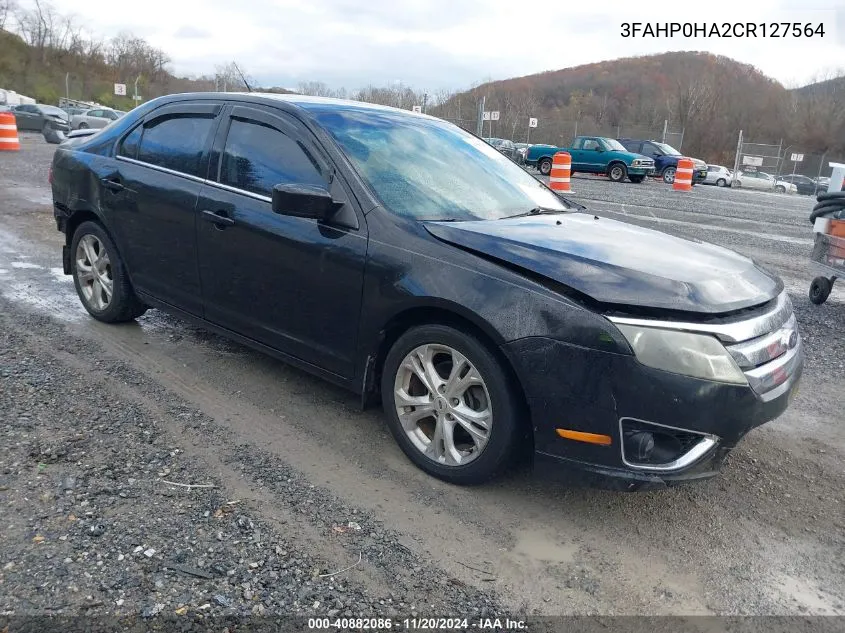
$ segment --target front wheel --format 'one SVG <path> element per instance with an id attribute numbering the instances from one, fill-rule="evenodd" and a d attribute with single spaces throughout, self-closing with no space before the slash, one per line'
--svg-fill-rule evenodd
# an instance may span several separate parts
<path id="1" fill-rule="evenodd" d="M 515 455 L 518 442 L 519 400 L 500 359 L 475 337 L 460 330 L 442 325 L 425 325 L 413 328 L 400 337 L 390 350 L 384 363 L 381 382 L 382 399 L 390 430 L 405 454 L 421 469 L 433 476 L 455 484 L 475 484 L 488 480 L 501 472 Z"/>
<path id="2" fill-rule="evenodd" d="M 633 183 L 637 184 L 642 183 L 645 177 L 641 175 L 637 176 L 629 176 L 629 180 Z"/>
<path id="3" fill-rule="evenodd" d="M 722 178 L 721 178 L 716 181 L 716 185 L 719 187 L 724 187 L 728 184 L 727 183 L 726 179 Z"/>
<path id="4" fill-rule="evenodd" d="M 676 167 L 668 167 L 663 170 L 661 176 L 663 180 L 665 184 L 673 184 L 675 179 L 676 171 Z"/>
<path id="5" fill-rule="evenodd" d="M 113 323 L 129 321 L 143 314 L 147 308 L 135 295 L 121 259 L 113 242 L 101 225 L 95 222 L 87 221 L 81 224 L 74 233 L 71 244 L 71 272 L 78 295 L 85 308 L 95 319 L 108 323 Z"/>
<path id="6" fill-rule="evenodd" d="M 611 181 L 616 182 L 623 182 L 627 177 L 627 168 L 624 164 L 616 163 L 611 165 L 608 171 L 608 176 Z"/>
<path id="7" fill-rule="evenodd" d="M 543 175 L 548 175 L 550 172 L 552 167 L 552 163 L 551 159 L 545 158 L 539 161 L 538 166 L 539 171 Z"/>
<path id="8" fill-rule="evenodd" d="M 784 186 L 780 185 L 777 185 L 775 188 L 775 192 L 780 193 L 785 193 L 786 190 Z"/>

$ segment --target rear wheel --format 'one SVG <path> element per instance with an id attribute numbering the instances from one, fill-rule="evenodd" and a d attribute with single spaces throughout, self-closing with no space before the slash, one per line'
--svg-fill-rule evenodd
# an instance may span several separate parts
<path id="1" fill-rule="evenodd" d="M 786 190 L 784 186 L 780 185 L 777 185 L 775 188 L 775 192 L 780 193 L 785 193 Z"/>
<path id="2" fill-rule="evenodd" d="M 398 339 L 388 354 L 383 367 L 381 386 L 383 405 L 391 432 L 406 455 L 421 469 L 438 478 L 457 484 L 472 484 L 486 481 L 502 471 L 515 454 L 518 442 L 519 400 L 499 359 L 478 339 L 460 330 L 442 325 L 426 325 L 412 328 Z"/>
<path id="3" fill-rule="evenodd" d="M 809 292 L 809 297 L 812 303 L 819 305 L 824 303 L 830 295 L 832 289 L 832 285 L 829 279 L 825 277 L 819 276 L 812 281 Z"/>
<path id="4" fill-rule="evenodd" d="M 662 180 L 663 178 L 664 183 L 669 184 L 673 184 L 675 179 L 676 169 L 675 167 L 666 167 L 661 174 Z"/>
<path id="5" fill-rule="evenodd" d="M 81 122 L 78 127 L 78 129 L 85 129 L 89 128 L 89 125 L 86 123 L 85 122 Z"/>
<path id="6" fill-rule="evenodd" d="M 614 163 L 609 166 L 608 172 L 608 176 L 611 181 L 616 182 L 622 182 L 626 179 L 627 175 L 627 168 L 624 164 L 620 163 Z"/>
<path id="7" fill-rule="evenodd" d="M 724 187 L 728 184 L 727 183 L 726 179 L 722 178 L 720 178 L 716 181 L 716 185 L 720 187 Z"/>
<path id="8" fill-rule="evenodd" d="M 552 166 L 552 160 L 548 158 L 542 158 L 538 164 L 538 168 L 541 174 L 546 175 L 550 173 Z"/>
<path id="9" fill-rule="evenodd" d="M 101 225 L 95 222 L 88 221 L 82 223 L 75 231 L 71 244 L 71 271 L 77 292 L 84 307 L 96 319 L 107 323 L 126 322 L 143 314 L 147 308 L 136 296 L 131 286 L 122 261 L 113 242 Z"/>

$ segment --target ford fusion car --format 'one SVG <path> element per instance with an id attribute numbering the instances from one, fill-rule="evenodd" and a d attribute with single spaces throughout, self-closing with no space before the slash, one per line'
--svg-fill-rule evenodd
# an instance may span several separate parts
<path id="1" fill-rule="evenodd" d="M 88 313 L 109 324 L 134 319 L 150 307 L 167 311 L 280 358 L 360 394 L 363 405 L 381 400 L 388 426 L 408 458 L 431 475 L 460 484 L 478 483 L 498 474 L 518 457 L 532 454 L 536 463 L 566 475 L 580 473 L 627 489 L 665 485 L 714 475 L 725 456 L 749 430 L 783 413 L 802 375 L 802 348 L 792 307 L 781 281 L 749 259 L 726 249 L 597 216 L 562 198 L 475 135 L 430 116 L 368 104 L 293 95 L 203 93 L 166 96 L 144 104 L 95 135 L 68 140 L 57 148 L 51 171 L 55 218 L 66 238 L 62 260 Z"/>

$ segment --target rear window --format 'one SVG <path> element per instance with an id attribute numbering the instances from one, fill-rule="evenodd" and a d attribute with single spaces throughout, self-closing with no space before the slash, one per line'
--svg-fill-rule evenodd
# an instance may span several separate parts
<path id="1" fill-rule="evenodd" d="M 212 130 L 214 119 L 213 115 L 204 115 L 190 114 L 157 119 L 145 125 L 137 155 L 138 160 L 182 173 L 200 177 L 206 176 L 201 171 L 202 159 L 209 135 Z"/>

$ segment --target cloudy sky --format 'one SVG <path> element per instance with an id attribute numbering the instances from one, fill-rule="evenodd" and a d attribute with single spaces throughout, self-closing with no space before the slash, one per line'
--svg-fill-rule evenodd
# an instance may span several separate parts
<path id="1" fill-rule="evenodd" d="M 60 13 L 73 15 L 91 31 L 105 38 L 127 29 L 169 53 L 177 74 L 211 73 L 216 65 L 234 59 L 261 84 L 294 87 L 300 81 L 312 80 L 350 89 L 401 82 L 421 89 L 462 88 L 483 80 L 505 78 L 620 57 L 678 50 L 706 50 L 750 63 L 790 87 L 806 83 L 822 75 L 845 70 L 845 0 L 761 0 L 753 2 L 714 0 L 651 0 L 647 3 L 491 0 L 194 0 L 131 0 L 119 3 L 96 3 L 73 0 L 51 0 Z M 791 22 L 824 24 L 824 37 L 807 38 L 622 38 L 623 22 L 694 22 Z"/>

